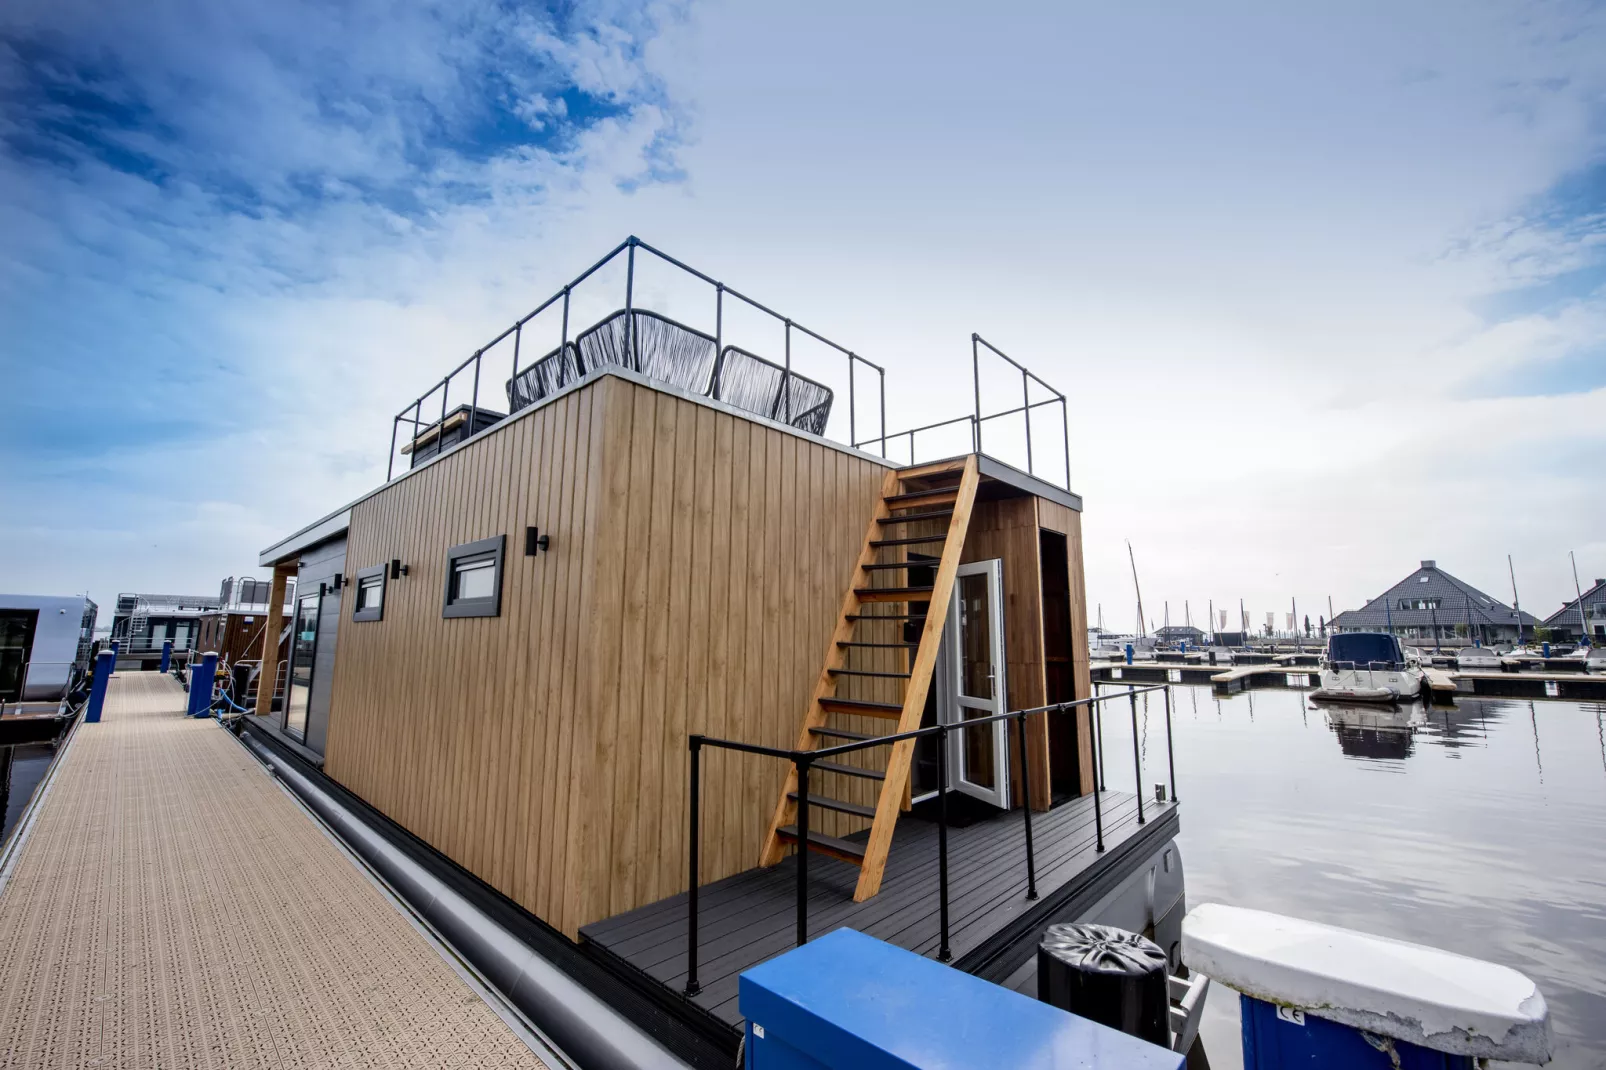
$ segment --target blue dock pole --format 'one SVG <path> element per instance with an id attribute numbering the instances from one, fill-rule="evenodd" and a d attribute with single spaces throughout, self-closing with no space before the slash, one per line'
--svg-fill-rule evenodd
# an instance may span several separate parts
<path id="1" fill-rule="evenodd" d="M 1131 666 L 1134 662 L 1134 647 L 1132 643 L 1125 644 L 1125 663 Z"/>
<path id="2" fill-rule="evenodd" d="M 171 668 L 171 660 L 173 648 L 173 640 L 168 639 L 163 642 L 159 671 L 164 674 L 168 673 Z"/>
<path id="3" fill-rule="evenodd" d="M 120 641 L 115 640 L 111 642 L 110 647 L 111 651 L 114 656 L 114 660 L 120 649 Z"/>
<path id="4" fill-rule="evenodd" d="M 208 716 L 211 708 L 213 687 L 218 659 L 217 652 L 206 652 L 198 663 L 192 665 L 189 676 L 189 691 L 188 712 L 190 716 L 197 717 Z"/>
<path id="5" fill-rule="evenodd" d="M 113 650 L 103 650 L 97 656 L 94 669 L 94 679 L 85 717 L 85 723 L 97 723 L 101 721 L 103 708 L 109 679 L 113 672 L 116 655 Z"/>

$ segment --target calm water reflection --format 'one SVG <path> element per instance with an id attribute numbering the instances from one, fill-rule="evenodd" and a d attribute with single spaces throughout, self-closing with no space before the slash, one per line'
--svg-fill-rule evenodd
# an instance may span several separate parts
<path id="1" fill-rule="evenodd" d="M 38 784 L 48 768 L 55 749 L 49 744 L 25 744 L 0 748 L 0 844 L 6 840 L 28 804 Z"/>
<path id="2" fill-rule="evenodd" d="M 1410 706 L 1392 710 L 1317 705 L 1295 691 L 1262 691 L 1217 699 L 1207 688 L 1177 687 L 1174 719 L 1184 861 L 1190 905 L 1215 901 L 1280 912 L 1435 946 L 1507 964 L 1535 979 L 1550 1005 L 1557 1041 L 1555 1068 L 1606 1068 L 1606 704 L 1461 698 L 1455 708 Z M 1208 1004 L 1202 1033 L 1215 1070 L 1240 1066 L 1236 994 L 1218 989 Z M 1161 697 L 1140 695 L 1140 732 L 1148 791 L 1165 776 L 1165 735 Z M 1125 706 L 1111 706 L 1105 722 L 1110 787 L 1131 790 L 1131 727 Z"/>

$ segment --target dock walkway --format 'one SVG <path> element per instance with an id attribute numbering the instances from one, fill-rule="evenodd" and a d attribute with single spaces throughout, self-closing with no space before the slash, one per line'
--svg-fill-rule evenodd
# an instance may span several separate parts
<path id="1" fill-rule="evenodd" d="M 370 879 L 222 728 L 210 720 L 183 717 L 185 692 L 165 674 L 126 672 L 111 677 L 103 722 L 78 726 L 0 890 L 0 1067 L 299 1067 L 462 1066 L 539 1068 L 545 1065 Z"/>

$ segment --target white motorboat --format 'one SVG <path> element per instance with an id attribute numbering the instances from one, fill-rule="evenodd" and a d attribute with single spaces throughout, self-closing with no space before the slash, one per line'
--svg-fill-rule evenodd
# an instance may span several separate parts
<path id="1" fill-rule="evenodd" d="M 1460 671 L 1500 671 L 1502 667 L 1500 655 L 1490 648 L 1475 645 L 1460 649 L 1455 658 L 1456 668 Z"/>
<path id="2" fill-rule="evenodd" d="M 1373 702 L 1389 702 L 1419 697 L 1426 685 L 1426 676 L 1419 659 L 1403 651 L 1397 638 L 1387 633 L 1345 632 L 1331 636 L 1321 666 L 1321 687 L 1313 694 L 1312 698 Z"/>

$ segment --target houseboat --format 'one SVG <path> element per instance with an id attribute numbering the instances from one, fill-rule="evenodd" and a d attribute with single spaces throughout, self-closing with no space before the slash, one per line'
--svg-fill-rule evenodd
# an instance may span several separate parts
<path id="1" fill-rule="evenodd" d="M 26 707 L 52 712 L 83 677 L 90 658 L 98 609 L 93 601 L 84 596 L 0 595 L 0 710 L 8 709 L 14 714 Z"/>
<path id="2" fill-rule="evenodd" d="M 728 1067 L 742 1035 L 737 974 L 835 928 L 851 927 L 994 982 L 1034 992 L 1036 941 L 1051 922 L 1099 919 L 1153 935 L 1176 963 L 1184 901 L 1174 782 L 1133 754 L 1155 795 L 1101 790 L 1099 704 L 1089 678 L 1079 496 L 1070 489 L 1065 397 L 978 336 L 970 337 L 976 407 L 954 419 L 889 434 L 884 368 L 632 237 L 417 398 L 393 421 L 387 481 L 264 549 L 266 635 L 289 638 L 264 644 L 256 705 L 235 726 L 291 782 L 343 808 L 526 944 L 534 958 L 620 1008 L 691 1065 Z M 983 412 L 981 382 L 1014 375 L 1018 403 Z M 707 302 L 641 306 L 638 296 L 698 289 Z M 528 969 L 501 974 L 516 1000 L 541 984 Z M 922 447 L 957 429 L 959 451 Z M 1023 456 L 998 456 L 994 442 L 1025 443 Z"/>
<path id="3" fill-rule="evenodd" d="M 181 665 L 186 664 L 195 645 L 203 615 L 218 610 L 221 600 L 211 596 L 136 592 L 119 594 L 113 617 L 110 639 L 117 652 L 116 665 L 118 670 L 153 671 L 161 668 L 165 648 L 170 663 Z"/>

